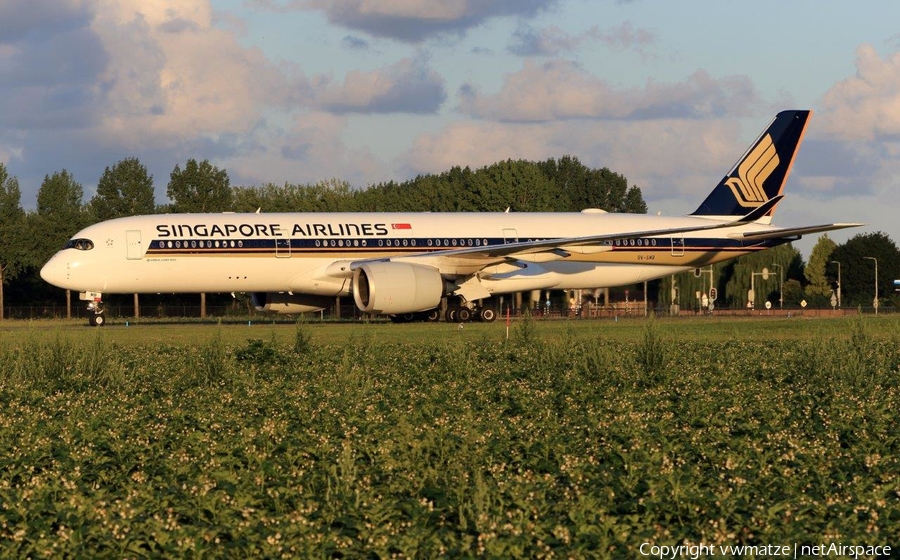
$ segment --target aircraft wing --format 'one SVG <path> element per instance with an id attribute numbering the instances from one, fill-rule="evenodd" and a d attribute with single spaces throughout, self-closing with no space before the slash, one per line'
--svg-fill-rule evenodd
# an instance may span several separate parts
<path id="1" fill-rule="evenodd" d="M 799 237 L 803 235 L 861 226 L 866 225 L 861 223 L 834 223 L 811 226 L 807 226 L 791 228 L 781 228 L 750 232 L 734 233 L 729 235 L 730 238 L 746 241 L 758 241 L 776 238 Z"/>
<path id="2" fill-rule="evenodd" d="M 784 196 L 779 194 L 744 216 L 731 221 L 711 221 L 707 224 L 682 227 L 627 231 L 586 236 L 514 242 L 501 245 L 468 247 L 422 252 L 391 257 L 381 257 L 337 263 L 327 271 L 330 275 L 348 277 L 352 275 L 353 270 L 366 263 L 391 261 L 398 262 L 415 262 L 436 267 L 444 273 L 454 275 L 466 275 L 485 267 L 507 261 L 541 254 L 544 261 L 567 257 L 570 252 L 589 252 L 601 250 L 612 241 L 632 238 L 661 236 L 734 227 L 754 222 L 771 210 Z"/>

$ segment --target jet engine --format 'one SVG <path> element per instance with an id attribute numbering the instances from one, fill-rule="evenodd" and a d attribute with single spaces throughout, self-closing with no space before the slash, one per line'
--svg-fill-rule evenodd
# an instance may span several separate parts
<path id="1" fill-rule="evenodd" d="M 258 311 L 280 314 L 297 314 L 325 309 L 334 303 L 334 298 L 301 294 L 293 294 L 281 292 L 274 293 L 251 293 L 251 302 Z"/>
<path id="2" fill-rule="evenodd" d="M 438 306 L 445 293 L 444 281 L 437 269 L 431 267 L 400 262 L 373 262 L 362 265 L 353 272 L 352 290 L 356 305 L 364 312 L 384 314 L 403 314 L 433 309 Z"/>

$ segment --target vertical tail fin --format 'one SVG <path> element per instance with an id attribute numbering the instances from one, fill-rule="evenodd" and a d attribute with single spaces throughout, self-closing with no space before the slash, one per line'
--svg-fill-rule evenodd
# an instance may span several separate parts
<path id="1" fill-rule="evenodd" d="M 808 110 L 790 110 L 780 112 L 732 169 L 719 183 L 692 215 L 697 216 L 742 216 L 782 193 L 812 112 Z M 765 215 L 770 220 L 774 208 Z"/>

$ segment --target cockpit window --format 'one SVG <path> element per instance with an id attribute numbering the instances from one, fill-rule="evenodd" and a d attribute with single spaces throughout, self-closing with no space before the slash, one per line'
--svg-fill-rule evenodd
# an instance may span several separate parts
<path id="1" fill-rule="evenodd" d="M 82 238 L 76 238 L 71 240 L 65 245 L 64 249 L 73 248 L 78 250 L 87 251 L 93 249 L 94 245 L 92 241 L 88 239 Z"/>

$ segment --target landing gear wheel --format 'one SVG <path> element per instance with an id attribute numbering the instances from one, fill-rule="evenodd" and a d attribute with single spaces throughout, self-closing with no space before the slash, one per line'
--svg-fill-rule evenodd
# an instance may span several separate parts
<path id="1" fill-rule="evenodd" d="M 403 314 L 393 315 L 389 316 L 390 321 L 396 324 L 412 322 L 418 320 L 417 314 L 413 313 L 405 313 Z"/>
<path id="2" fill-rule="evenodd" d="M 103 312 L 97 313 L 92 314 L 89 318 L 89 324 L 92 326 L 97 326 L 97 327 L 105 325 L 105 316 Z"/>
<path id="3" fill-rule="evenodd" d="M 449 307 L 445 313 L 445 320 L 450 323 L 455 322 L 457 317 L 458 308 L 453 307 Z"/>
<path id="4" fill-rule="evenodd" d="M 457 319 L 460 323 L 467 322 L 472 319 L 472 311 L 466 307 L 462 307 L 457 310 L 456 315 Z"/>
<path id="5" fill-rule="evenodd" d="M 424 311 L 425 321 L 430 322 L 435 322 L 439 320 L 441 314 L 439 309 L 433 309 L 429 311 L 425 312 Z"/>
<path id="6" fill-rule="evenodd" d="M 485 307 L 480 309 L 478 313 L 478 319 L 483 322 L 488 323 L 493 322 L 496 318 L 496 312 L 493 308 L 489 308 Z"/>

